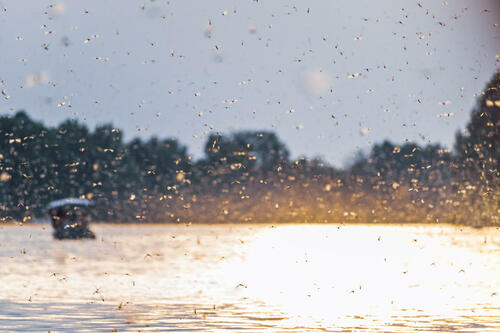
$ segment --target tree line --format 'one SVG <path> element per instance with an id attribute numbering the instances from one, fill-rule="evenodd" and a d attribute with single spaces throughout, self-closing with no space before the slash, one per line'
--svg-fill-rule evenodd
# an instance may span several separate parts
<path id="1" fill-rule="evenodd" d="M 497 71 L 479 98 L 464 132 L 457 133 L 453 152 L 435 144 L 422 146 L 409 142 L 399 145 L 386 141 L 374 145 L 368 155 L 358 157 L 348 169 L 337 169 L 318 159 L 300 158 L 292 161 L 287 147 L 272 131 L 241 131 L 226 135 L 214 133 L 207 138 L 203 158 L 193 162 L 185 147 L 174 138 L 161 139 L 154 137 L 146 141 L 137 138 L 125 143 L 121 131 L 110 124 L 98 126 L 92 132 L 86 125 L 74 120 L 67 120 L 56 127 L 48 127 L 32 119 L 23 111 L 0 117 L 0 220 L 27 221 L 45 216 L 45 206 L 50 201 L 66 197 L 84 197 L 94 201 L 93 218 L 98 221 L 119 222 L 145 221 L 152 222 L 435 222 L 448 222 L 472 225 L 500 225 L 499 167 L 500 75 Z"/>

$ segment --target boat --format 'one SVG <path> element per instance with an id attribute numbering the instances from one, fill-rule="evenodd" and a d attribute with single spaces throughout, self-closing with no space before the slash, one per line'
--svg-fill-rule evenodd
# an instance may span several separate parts
<path id="1" fill-rule="evenodd" d="M 88 218 L 87 209 L 94 204 L 87 199 L 75 198 L 64 198 L 66 199 L 57 200 L 49 203 L 46 208 L 51 219 L 51 223 L 54 229 L 54 238 L 59 239 L 80 239 L 84 238 L 91 239 L 95 239 L 95 234 L 89 229 L 88 222 Z"/>

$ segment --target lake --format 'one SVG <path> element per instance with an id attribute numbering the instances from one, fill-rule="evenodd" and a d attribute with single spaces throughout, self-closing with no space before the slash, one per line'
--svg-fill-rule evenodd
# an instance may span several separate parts
<path id="1" fill-rule="evenodd" d="M 423 331 L 500 332 L 500 229 L 491 227 L 478 229 L 448 225 L 321 225 L 251 224 L 247 225 L 95 224 L 90 226 L 97 236 L 97 240 L 55 241 L 49 224 L 2 224 L 0 230 L 0 331 L 71 332 L 119 331 L 162 332 L 169 331 L 328 332 L 375 331 L 392 332 Z"/>

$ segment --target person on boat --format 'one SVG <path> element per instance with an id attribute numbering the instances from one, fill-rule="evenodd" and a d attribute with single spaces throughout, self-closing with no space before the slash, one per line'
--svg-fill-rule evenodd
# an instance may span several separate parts
<path id="1" fill-rule="evenodd" d="M 52 221 L 52 225 L 54 229 L 54 238 L 61 239 L 69 238 L 73 239 L 80 238 L 95 238 L 94 233 L 89 229 L 86 208 L 93 204 L 89 200 L 76 198 L 68 198 L 51 202 L 47 207 L 47 209 Z"/>

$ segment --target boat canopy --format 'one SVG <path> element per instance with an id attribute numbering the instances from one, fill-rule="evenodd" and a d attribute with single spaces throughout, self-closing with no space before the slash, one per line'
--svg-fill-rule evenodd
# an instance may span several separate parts
<path id="1" fill-rule="evenodd" d="M 90 201 L 86 199 L 76 198 L 66 198 L 64 199 L 58 200 L 50 202 L 46 207 L 47 211 L 48 210 L 59 207 L 68 206 L 90 206 L 94 204 Z"/>

